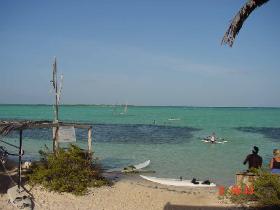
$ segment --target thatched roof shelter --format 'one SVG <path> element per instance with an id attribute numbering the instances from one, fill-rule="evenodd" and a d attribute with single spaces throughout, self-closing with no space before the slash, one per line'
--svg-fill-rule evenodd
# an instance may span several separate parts
<path id="1" fill-rule="evenodd" d="M 75 128 L 90 129 L 92 128 L 92 125 L 77 123 L 73 123 L 57 122 L 57 123 L 50 121 L 33 121 L 29 120 L 15 121 L 1 121 L 0 119 L 0 135 L 2 135 L 4 136 L 8 134 L 13 131 L 17 130 L 21 130 L 39 128 L 50 128 L 62 126 L 74 126 Z"/>
<path id="2" fill-rule="evenodd" d="M 58 128 L 62 126 L 72 126 L 75 128 L 87 129 L 88 131 L 88 151 L 91 152 L 92 146 L 91 147 L 92 135 L 92 125 L 79 123 L 68 123 L 62 122 L 42 121 L 33 121 L 29 120 L 13 121 L 1 121 L 0 119 L 0 135 L 5 136 L 14 131 L 20 131 L 22 134 L 22 131 L 27 129 L 44 128 Z M 54 136 L 53 141 L 56 142 L 56 136 Z"/>
<path id="3" fill-rule="evenodd" d="M 24 154 L 22 147 L 23 134 L 23 130 L 29 129 L 42 128 L 49 128 L 53 129 L 53 151 L 56 152 L 58 148 L 58 140 L 57 142 L 58 132 L 59 128 L 63 126 L 72 126 L 76 128 L 88 129 L 88 151 L 87 151 L 90 155 L 92 152 L 92 126 L 90 125 L 74 123 L 53 122 L 49 121 L 32 121 L 28 120 L 18 121 L 1 121 L 0 119 L 0 135 L 5 136 L 14 131 L 19 131 L 19 146 L 17 147 L 19 151 L 17 156 L 19 157 L 18 166 L 18 178 L 19 176 L 18 185 L 18 189 L 20 189 L 21 183 L 21 163 L 22 157 Z M 0 141 L 10 145 L 12 145 L 8 143 L 1 140 Z M 6 151 L 4 152 L 6 153 L 10 155 L 11 154 Z"/>

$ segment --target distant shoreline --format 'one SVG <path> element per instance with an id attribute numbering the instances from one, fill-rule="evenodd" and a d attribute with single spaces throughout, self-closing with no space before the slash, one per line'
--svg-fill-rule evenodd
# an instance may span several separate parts
<path id="1" fill-rule="evenodd" d="M 141 105 L 127 104 L 127 106 L 134 107 L 160 107 L 165 108 L 167 107 L 174 108 L 215 108 L 220 109 L 218 108 L 227 109 L 227 108 L 234 109 L 244 109 L 267 109 L 279 109 L 280 107 L 268 106 L 196 106 L 178 105 Z M 113 104 L 61 104 L 60 106 L 103 106 L 107 107 L 122 106 L 126 104 L 117 104 L 119 105 Z M 53 106 L 53 104 L 12 104 L 6 103 L 8 104 L 2 103 L 0 106 Z"/>

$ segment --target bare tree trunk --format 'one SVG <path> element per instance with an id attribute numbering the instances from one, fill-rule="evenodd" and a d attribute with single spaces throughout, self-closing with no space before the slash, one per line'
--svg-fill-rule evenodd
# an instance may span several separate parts
<path id="1" fill-rule="evenodd" d="M 248 17 L 251 13 L 253 11 L 258 7 L 262 6 L 264 4 L 270 0 L 248 0 L 248 2 L 241 8 L 232 21 L 229 27 L 222 40 L 221 44 L 228 44 L 231 48 L 233 44 L 235 39 L 235 38 L 239 32 L 242 27 L 243 24 Z"/>

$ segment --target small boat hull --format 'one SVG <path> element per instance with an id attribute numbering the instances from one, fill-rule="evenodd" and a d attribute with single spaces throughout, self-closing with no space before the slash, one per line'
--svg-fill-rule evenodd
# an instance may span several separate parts
<path id="1" fill-rule="evenodd" d="M 174 186 L 185 187 L 216 187 L 216 184 L 212 183 L 208 184 L 203 184 L 202 185 L 203 181 L 198 181 L 198 184 L 195 184 L 191 182 L 191 180 L 178 179 L 164 178 L 159 178 L 155 177 L 147 176 L 140 175 L 141 178 L 148 180 L 152 182 L 158 183 L 164 185 Z"/>
<path id="2" fill-rule="evenodd" d="M 223 144 L 229 142 L 227 141 L 217 141 L 213 142 L 209 140 L 204 140 L 206 139 L 202 140 L 201 141 L 205 143 L 218 144 Z"/>

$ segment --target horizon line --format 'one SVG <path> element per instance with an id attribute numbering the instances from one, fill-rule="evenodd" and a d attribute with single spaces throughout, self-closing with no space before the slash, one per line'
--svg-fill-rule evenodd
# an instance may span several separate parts
<path id="1" fill-rule="evenodd" d="M 188 105 L 141 105 L 131 104 L 127 104 L 128 105 L 126 106 L 137 107 L 179 107 L 198 108 L 280 108 L 280 106 L 206 106 Z M 38 103 L 40 104 L 32 103 L 28 104 L 24 103 L 0 103 L 0 106 L 10 106 L 8 105 L 15 106 L 54 106 L 54 104 L 44 104 Z M 122 106 L 127 105 L 125 104 L 78 104 L 74 104 L 68 103 L 70 104 L 60 104 L 60 106 Z"/>

